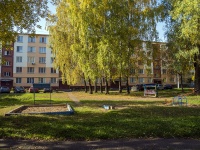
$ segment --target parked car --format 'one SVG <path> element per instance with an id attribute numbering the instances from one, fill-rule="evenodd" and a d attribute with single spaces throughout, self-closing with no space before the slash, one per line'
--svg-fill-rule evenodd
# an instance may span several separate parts
<path id="1" fill-rule="evenodd" d="M 3 87 L 0 87 L 0 93 L 10 93 L 10 88 L 5 86 L 1 86 Z"/>
<path id="2" fill-rule="evenodd" d="M 160 90 L 164 90 L 164 86 L 161 84 L 157 84 L 157 89 Z"/>
<path id="3" fill-rule="evenodd" d="M 144 89 L 144 85 L 142 84 L 137 84 L 136 87 L 138 91 L 143 91 Z"/>
<path id="4" fill-rule="evenodd" d="M 33 92 L 38 93 L 39 93 L 39 89 L 37 88 L 33 88 L 33 87 L 32 85 L 29 89 L 30 94 L 31 93 L 35 93 Z"/>
<path id="5" fill-rule="evenodd" d="M 165 86 L 164 84 L 164 89 L 173 89 L 172 85 L 168 84 L 166 84 Z"/>
<path id="6" fill-rule="evenodd" d="M 27 91 L 23 88 L 25 87 L 19 86 L 15 87 L 14 88 L 14 93 L 25 93 Z"/>
<path id="7" fill-rule="evenodd" d="M 43 90 L 44 93 L 51 92 L 52 94 L 52 89 L 50 88 L 44 88 L 44 92 Z"/>

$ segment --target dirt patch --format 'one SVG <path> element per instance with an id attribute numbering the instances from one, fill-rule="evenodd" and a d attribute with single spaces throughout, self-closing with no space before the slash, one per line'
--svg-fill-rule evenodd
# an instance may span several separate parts
<path id="1" fill-rule="evenodd" d="M 20 114 L 21 113 L 34 113 L 49 112 L 61 112 L 68 111 L 68 110 L 67 106 L 45 106 L 47 107 L 43 106 L 38 106 L 32 107 L 34 106 L 30 107 L 26 107 L 25 109 L 21 110 Z"/>

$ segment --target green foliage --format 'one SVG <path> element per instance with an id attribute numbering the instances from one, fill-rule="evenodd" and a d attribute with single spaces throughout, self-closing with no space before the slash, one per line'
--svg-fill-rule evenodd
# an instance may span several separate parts
<path id="1" fill-rule="evenodd" d="M 42 27 L 36 23 L 39 22 L 40 18 L 44 18 L 47 16 L 48 10 L 47 4 L 48 0 L 44 0 L 40 1 L 36 0 L 24 1 L 15 1 L 1 0 L 0 3 L 0 42 L 1 40 L 3 46 L 5 46 L 7 42 L 11 42 L 15 41 L 16 36 L 19 32 L 23 32 L 25 30 L 29 32 L 30 33 L 34 33 L 35 31 L 35 27 Z"/>
<path id="2" fill-rule="evenodd" d="M 57 20 L 53 15 L 52 25 L 48 27 L 51 35 L 50 41 L 57 63 L 56 61 L 55 67 L 59 68 L 63 74 L 63 79 L 66 79 L 69 84 L 74 84 L 79 75 L 73 70 L 79 70 L 86 80 L 90 79 L 94 82 L 98 78 L 104 77 L 108 79 L 111 78 L 113 79 L 120 76 L 127 77 L 130 75 L 130 69 L 134 67 L 135 61 L 131 60 L 132 54 L 135 54 L 144 60 L 147 58 L 137 51 L 141 50 L 143 40 L 155 40 L 157 36 L 156 27 L 157 13 L 159 10 L 156 1 L 150 0 L 142 0 L 138 1 L 124 0 L 120 1 L 112 0 L 108 1 L 100 0 L 94 0 L 80 1 L 69 0 L 65 1 L 60 1 L 57 5 L 57 15 L 56 13 Z"/>
<path id="3" fill-rule="evenodd" d="M 200 37 L 199 28 L 200 24 L 199 19 L 199 15 L 200 13 L 198 0 L 191 1 L 187 0 L 167 0 L 162 3 L 165 8 L 165 16 L 167 27 L 166 25 L 167 30 L 166 34 L 168 39 L 168 54 L 171 58 L 170 62 L 173 69 L 174 70 L 179 74 L 187 74 L 188 71 L 194 68 L 195 70 L 195 88 L 198 89 L 200 88 L 199 81 L 200 83 L 200 77 L 199 79 L 200 73 L 199 63 L 200 61 Z"/>

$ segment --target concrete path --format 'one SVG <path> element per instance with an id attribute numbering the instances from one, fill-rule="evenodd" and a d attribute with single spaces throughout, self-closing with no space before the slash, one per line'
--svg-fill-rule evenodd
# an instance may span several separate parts
<path id="1" fill-rule="evenodd" d="M 87 141 L 57 141 L 52 142 L 46 141 L 26 140 L 6 140 L 0 139 L 0 149 L 51 149 L 55 149 L 80 150 L 199 150 L 200 148 L 200 140 L 188 139 L 165 139 L 159 138 L 157 139 L 131 139 L 111 140 Z"/>
<path id="2" fill-rule="evenodd" d="M 81 102 L 74 96 L 72 92 L 67 92 L 69 98 L 73 101 L 78 104 L 79 103 Z"/>

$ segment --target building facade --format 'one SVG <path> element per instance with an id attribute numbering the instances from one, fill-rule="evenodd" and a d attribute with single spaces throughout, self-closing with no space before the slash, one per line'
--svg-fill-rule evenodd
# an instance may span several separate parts
<path id="1" fill-rule="evenodd" d="M 13 47 L 13 43 L 7 43 L 9 44 L 5 47 L 0 46 L 2 47 L 0 47 L 1 55 L 1 62 L 0 69 L 1 73 L 0 82 L 0 86 L 6 86 L 10 88 L 14 87 L 13 86 L 13 58 L 14 54 Z"/>
<path id="2" fill-rule="evenodd" d="M 48 39 L 49 35 L 41 34 L 34 35 L 26 34 L 20 34 L 17 38 L 15 43 L 11 44 L 10 48 L 4 48 L 0 47 L 2 55 L 0 70 L 1 77 L 0 80 L 0 86 L 7 86 L 11 88 L 17 86 L 23 86 L 27 88 L 31 86 L 34 83 L 50 83 L 53 88 L 65 89 L 70 88 L 82 88 L 84 85 L 84 81 L 70 86 L 66 84 L 62 84 L 61 75 L 57 69 L 56 71 L 53 67 L 54 55 L 53 57 L 52 51 L 49 47 L 49 41 Z M 132 86 L 138 84 L 156 83 L 161 84 L 170 84 L 175 85 L 180 81 L 177 75 L 173 73 L 168 71 L 165 64 L 165 54 L 161 52 L 166 49 L 166 43 L 161 42 L 152 43 L 152 49 L 147 49 L 144 45 L 143 50 L 146 56 L 150 58 L 150 63 L 141 63 L 139 60 L 137 69 L 133 69 L 132 72 L 137 72 L 137 76 L 132 74 L 129 78 L 129 85 Z M 115 82 L 110 81 L 110 87 L 118 87 L 119 83 L 117 79 Z M 184 83 L 188 83 L 188 76 L 183 78 L 184 79 Z M 122 86 L 126 86 L 126 80 L 122 81 Z"/>
<path id="3" fill-rule="evenodd" d="M 20 34 L 17 38 L 16 42 L 14 44 L 14 52 L 13 63 L 14 61 L 13 70 L 13 86 L 20 86 L 29 87 L 34 83 L 50 83 L 52 87 L 58 88 L 59 84 L 59 72 L 53 68 L 53 62 L 54 58 L 51 50 L 48 46 L 48 35 L 41 35 L 39 34 L 35 36 L 33 36 L 26 34 Z"/>

